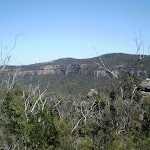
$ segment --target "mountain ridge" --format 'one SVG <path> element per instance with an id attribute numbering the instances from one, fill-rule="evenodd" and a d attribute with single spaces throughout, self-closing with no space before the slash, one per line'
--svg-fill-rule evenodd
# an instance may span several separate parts
<path id="1" fill-rule="evenodd" d="M 63 72 L 65 73 L 66 71 L 68 74 L 68 69 L 73 68 L 70 70 L 75 69 L 81 69 L 86 68 L 94 70 L 99 71 L 98 69 L 100 66 L 105 70 L 103 66 L 104 65 L 105 65 L 107 69 L 111 69 L 112 70 L 118 68 L 124 67 L 127 68 L 131 68 L 144 67 L 147 61 L 147 59 L 145 62 L 145 58 L 149 56 L 147 56 L 142 60 L 139 59 L 139 55 L 126 54 L 120 53 L 111 53 L 113 54 L 108 54 L 97 57 L 86 59 L 65 58 L 58 59 L 51 62 L 39 63 L 38 64 L 19 66 L 21 67 L 21 71 L 27 71 L 28 73 L 33 71 L 37 71 L 38 70 L 40 72 L 36 72 L 38 75 L 43 74 L 51 74 Z M 142 65 L 144 66 L 141 66 Z"/>
<path id="2" fill-rule="evenodd" d="M 49 91 L 51 91 L 61 93 L 68 93 L 72 94 L 79 93 L 87 93 L 90 89 L 95 88 L 106 85 L 107 82 L 112 81 L 113 77 L 111 73 L 107 70 L 109 70 L 118 76 L 134 75 L 141 81 L 146 78 L 150 76 L 150 56 L 143 55 L 143 59 L 140 59 L 139 55 L 126 54 L 122 53 L 111 53 L 113 54 L 108 54 L 97 57 L 86 59 L 63 58 L 50 62 L 41 63 L 30 65 L 20 66 L 19 65 L 20 69 L 18 72 L 18 82 L 20 82 L 25 85 L 29 85 L 29 81 L 32 75 L 32 81 L 34 85 L 38 82 L 40 81 L 43 85 L 43 90 L 45 84 L 46 86 L 48 82 L 50 82 Z M 8 65 L 7 70 L 13 70 L 13 67 L 9 66 Z"/>

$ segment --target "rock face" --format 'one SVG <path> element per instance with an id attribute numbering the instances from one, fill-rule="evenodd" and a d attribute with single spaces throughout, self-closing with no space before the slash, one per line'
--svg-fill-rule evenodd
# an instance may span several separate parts
<path id="1" fill-rule="evenodd" d="M 39 68 L 41 69 L 36 71 L 36 72 L 38 75 L 47 74 L 52 74 L 59 73 L 60 72 L 59 65 L 47 65 L 42 68 Z"/>
<path id="2" fill-rule="evenodd" d="M 99 71 L 95 71 L 94 74 L 97 78 L 101 78 L 103 76 L 108 76 L 107 71 L 105 70 L 97 70 Z"/>
<path id="3" fill-rule="evenodd" d="M 140 85 L 143 90 L 150 90 L 150 79 L 149 78 L 145 78 L 147 79 L 143 81 L 142 82 Z"/>
<path id="4" fill-rule="evenodd" d="M 70 64 L 64 68 L 62 66 L 58 65 L 47 65 L 43 67 L 42 67 L 39 69 L 34 71 L 32 70 L 24 71 L 20 71 L 18 74 L 22 76 L 27 74 L 31 74 L 34 75 L 32 74 L 42 75 L 51 74 L 62 73 L 66 75 L 71 74 L 87 75 L 88 74 L 92 75 L 94 77 L 100 78 L 104 76 L 109 76 L 110 73 L 103 69 L 99 69 L 99 70 L 97 69 L 95 70 L 91 68 L 86 64 Z M 119 71 L 118 70 L 114 70 L 112 71 L 118 75 L 119 73 Z"/>
<path id="5" fill-rule="evenodd" d="M 77 63 L 73 63 L 75 64 L 69 64 L 64 66 L 60 65 L 46 65 L 38 69 L 34 70 L 19 71 L 18 75 L 23 76 L 27 74 L 34 75 L 32 74 L 42 75 L 51 74 L 62 73 L 66 75 L 71 74 L 87 75 L 88 73 L 91 76 L 98 78 L 106 77 L 110 76 L 110 72 L 109 72 L 102 68 L 96 67 L 95 68 L 87 65 L 88 64 Z M 146 75 L 147 72 L 146 71 L 136 70 L 133 68 L 128 70 L 127 68 L 124 68 L 124 66 L 117 66 L 110 70 L 112 72 L 116 74 L 116 75 L 120 75 L 121 73 L 125 73 L 130 75 L 135 74 L 138 76 L 145 75 Z"/>
<path id="6" fill-rule="evenodd" d="M 87 65 L 85 64 L 71 64 L 68 66 L 67 67 L 65 71 L 65 74 L 75 73 L 79 74 L 83 74 L 86 73 L 87 67 Z"/>
<path id="7" fill-rule="evenodd" d="M 139 87 L 138 88 L 138 89 L 141 93 L 143 96 L 150 96 L 150 79 L 148 78 L 145 79 L 147 80 L 142 81 Z"/>

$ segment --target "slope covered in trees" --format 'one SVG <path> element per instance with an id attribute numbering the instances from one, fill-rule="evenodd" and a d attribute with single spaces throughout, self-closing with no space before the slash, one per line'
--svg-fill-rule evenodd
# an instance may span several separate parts
<path id="1" fill-rule="evenodd" d="M 1 149 L 25 149 L 23 150 L 34 149 L 76 150 L 90 150 L 106 149 L 115 150 L 141 149 L 150 150 L 150 97 L 143 97 L 140 91 L 137 90 L 137 86 L 139 82 L 138 78 L 148 77 L 149 71 L 149 57 L 145 57 L 145 59 L 139 60 L 139 56 L 135 55 L 119 54 L 111 54 L 96 58 L 83 60 L 67 59 L 62 59 L 53 62 L 22 67 L 19 71 L 15 72 L 15 67 L 9 66 L 5 68 L 5 72 L 1 72 L 1 78 L 0 117 L 0 145 Z M 41 70 L 45 67 L 50 70 L 61 70 L 61 72 L 42 74 L 37 74 L 37 70 Z M 102 71 L 106 70 L 106 74 L 102 77 L 99 77 L 92 75 L 93 71 Z M 87 94 L 88 90 L 92 88 L 98 88 L 91 94 Z M 119 68 L 119 73 L 113 71 L 117 68 Z M 67 94 L 62 90 L 64 89 L 69 92 Z M 35 70 L 33 75 L 30 70 Z M 139 72 L 144 72 L 144 74 L 140 74 Z M 23 75 L 23 71 L 27 71 Z M 103 87 L 104 83 L 108 83 Z"/>
<path id="2" fill-rule="evenodd" d="M 38 82 L 42 83 L 41 84 L 41 89 L 45 89 L 44 88 L 47 84 L 49 81 L 49 91 L 60 93 L 67 95 L 84 95 L 88 93 L 90 89 L 95 88 L 97 88 L 106 85 L 109 81 L 110 83 L 110 79 L 113 80 L 113 76 L 112 75 L 109 71 L 104 68 L 103 64 L 105 64 L 105 67 L 111 71 L 119 76 L 129 75 L 134 75 L 138 78 L 139 82 L 148 77 L 150 77 L 150 57 L 148 56 L 144 56 L 144 59 L 139 59 L 139 55 L 133 55 L 125 54 L 116 53 L 112 54 L 109 54 L 98 57 L 87 59 L 75 59 L 69 58 L 61 59 L 54 61 L 50 62 L 31 65 L 25 66 L 19 66 L 21 67 L 19 73 L 18 82 L 28 86 L 31 81 L 34 85 Z"/>
<path id="3" fill-rule="evenodd" d="M 0 139 L 0 146 L 4 149 L 62 149 L 72 149 L 70 150 L 79 149 L 91 149 L 95 150 L 100 149 L 144 149 L 148 150 L 150 147 L 150 97 L 142 98 L 138 90 L 133 95 L 134 85 L 136 81 L 134 77 L 126 77 L 122 79 L 122 83 L 119 87 L 118 85 L 113 84 L 106 89 L 102 88 L 99 89 L 99 94 L 88 97 L 68 97 L 61 95 L 51 98 L 47 94 L 49 93 L 41 93 L 33 91 L 26 91 L 19 85 L 15 85 L 11 90 L 5 89 L 3 99 L 1 99 L 1 105 L 0 112 L 1 110 L 0 121 L 1 130 Z M 120 86 L 124 92 L 123 98 L 120 92 Z"/>

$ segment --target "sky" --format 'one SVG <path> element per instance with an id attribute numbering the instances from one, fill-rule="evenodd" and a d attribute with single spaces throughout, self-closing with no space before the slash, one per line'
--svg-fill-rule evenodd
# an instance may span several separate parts
<path id="1" fill-rule="evenodd" d="M 150 0 L 0 0 L 0 30 L 1 50 L 4 57 L 14 45 L 16 35 L 21 34 L 17 39 L 15 48 L 10 53 L 11 56 L 10 65 L 25 65 L 55 60 L 61 58 L 65 58 L 69 57 L 81 59 L 86 58 L 97 57 L 95 56 L 111 53 L 123 53 L 136 54 L 136 50 L 135 37 L 140 37 L 140 30 L 142 39 L 144 42 L 144 54 L 148 54 L 148 47 L 150 43 Z"/>

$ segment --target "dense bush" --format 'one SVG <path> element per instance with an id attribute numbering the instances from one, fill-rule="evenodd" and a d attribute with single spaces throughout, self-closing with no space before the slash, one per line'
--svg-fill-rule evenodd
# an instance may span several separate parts
<path id="1" fill-rule="evenodd" d="M 85 150 L 110 149 L 114 150 L 143 149 L 147 150 L 150 149 L 150 97 L 143 98 L 138 91 L 135 91 L 134 95 L 132 95 L 136 81 L 134 77 L 128 76 L 120 79 L 119 85 L 113 84 L 109 85 L 106 89 L 102 88 L 98 89 L 99 94 L 88 97 L 67 97 L 63 95 L 58 95 L 52 100 L 44 104 L 46 97 L 39 99 L 41 95 L 36 94 L 30 97 L 29 106 L 31 109 L 37 101 L 37 104 L 34 110 L 30 109 L 25 113 L 25 98 L 29 98 L 29 91 L 25 91 L 20 85 L 16 85 L 10 90 L 4 88 L 3 97 L 0 102 L 1 103 L 0 112 L 0 124 L 1 128 L 0 135 L 0 146 L 4 149 L 8 148 L 11 149 L 46 149 L 67 150 L 65 149 L 74 150 L 78 149 Z M 124 90 L 123 97 L 120 93 L 120 87 Z"/>

